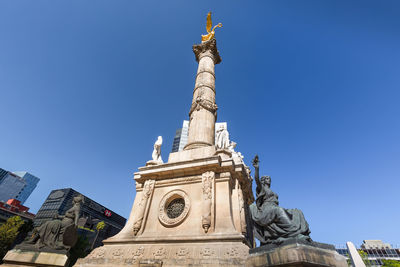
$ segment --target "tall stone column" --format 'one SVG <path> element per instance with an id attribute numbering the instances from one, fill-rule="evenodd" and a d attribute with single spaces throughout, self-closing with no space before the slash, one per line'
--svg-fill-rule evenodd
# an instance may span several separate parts
<path id="1" fill-rule="evenodd" d="M 190 120 L 189 127 L 188 142 L 184 149 L 185 150 L 208 146 L 214 146 L 215 142 L 215 123 L 217 115 L 217 106 L 215 102 L 215 64 L 219 64 L 221 61 L 216 45 L 216 39 L 211 39 L 213 40 L 206 41 L 198 45 L 193 45 L 193 51 L 195 54 L 197 62 L 199 63 L 196 78 L 191 108 L 189 114 Z"/>

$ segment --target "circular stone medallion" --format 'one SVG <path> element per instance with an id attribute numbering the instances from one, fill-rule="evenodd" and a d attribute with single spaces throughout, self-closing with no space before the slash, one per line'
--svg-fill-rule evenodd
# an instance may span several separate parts
<path id="1" fill-rule="evenodd" d="M 158 217 L 161 223 L 165 226 L 171 227 L 180 224 L 186 217 L 189 211 L 190 207 L 190 201 L 188 195 L 184 191 L 180 190 L 175 190 L 166 194 L 162 199 L 159 206 L 159 212 Z"/>

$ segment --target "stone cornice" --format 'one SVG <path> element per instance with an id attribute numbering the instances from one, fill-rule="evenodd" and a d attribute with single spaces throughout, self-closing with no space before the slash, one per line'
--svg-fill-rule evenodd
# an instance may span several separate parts
<path id="1" fill-rule="evenodd" d="M 197 63 L 201 58 L 203 53 L 209 51 L 213 57 L 214 62 L 215 64 L 219 64 L 221 61 L 222 60 L 219 54 L 219 51 L 217 50 L 216 39 L 212 39 L 212 40 L 207 41 L 200 44 L 194 45 L 193 46 L 193 51 L 195 55 Z"/>

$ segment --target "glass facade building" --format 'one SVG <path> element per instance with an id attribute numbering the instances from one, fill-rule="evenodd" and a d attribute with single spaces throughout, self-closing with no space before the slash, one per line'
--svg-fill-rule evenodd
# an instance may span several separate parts
<path id="1" fill-rule="evenodd" d="M 183 122 L 182 128 L 176 130 L 176 133 L 173 141 L 172 150 L 171 152 L 175 152 L 182 151 L 184 147 L 187 143 L 188 141 L 189 125 L 189 121 L 185 120 Z M 217 131 L 220 126 L 223 125 L 226 130 L 227 128 L 227 123 L 225 122 L 221 122 L 219 123 L 215 123 L 215 131 Z"/>
<path id="2" fill-rule="evenodd" d="M 23 204 L 24 204 L 27 199 L 31 194 L 36 187 L 40 179 L 33 175 L 27 172 L 23 171 L 24 172 L 13 172 L 20 177 L 25 180 L 26 184 L 25 186 L 19 195 L 16 199 L 20 201 L 22 205 Z"/>
<path id="3" fill-rule="evenodd" d="M 395 260 L 400 261 L 400 249 L 394 248 L 390 244 L 386 244 L 379 240 L 364 240 L 362 245 L 356 250 L 365 252 L 366 258 L 364 260 L 368 261 L 369 266 L 383 266 L 383 260 Z M 349 252 L 347 248 L 343 247 L 344 248 L 336 248 L 337 252 L 342 255 L 349 259 Z"/>
<path id="4" fill-rule="evenodd" d="M 184 119 L 182 126 L 182 128 L 176 130 L 176 133 L 173 141 L 172 152 L 177 152 L 183 150 L 184 147 L 187 143 L 188 139 L 189 121 L 185 120 Z"/>
<path id="5" fill-rule="evenodd" d="M 5 202 L 6 202 L 10 199 L 18 199 L 18 198 L 22 192 L 27 183 L 24 179 L 13 173 L 0 168 L 0 201 Z"/>

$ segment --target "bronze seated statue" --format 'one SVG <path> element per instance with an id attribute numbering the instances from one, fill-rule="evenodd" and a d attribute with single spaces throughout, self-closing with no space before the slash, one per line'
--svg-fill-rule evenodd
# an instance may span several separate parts
<path id="1" fill-rule="evenodd" d="M 35 244 L 38 249 L 46 247 L 53 249 L 60 250 L 68 249 L 75 245 L 77 238 L 77 223 L 79 218 L 81 201 L 83 201 L 83 196 L 78 196 L 73 198 L 73 207 L 66 212 L 63 216 L 57 214 L 56 218 L 50 221 L 47 221 L 38 227 L 34 229 L 32 237 L 24 244 Z"/>
<path id="2" fill-rule="evenodd" d="M 254 226 L 254 234 L 256 238 L 260 240 L 260 244 L 263 245 L 272 244 L 279 245 L 289 239 L 298 239 L 311 242 L 309 226 L 301 210 L 295 209 L 286 209 L 279 206 L 278 195 L 270 189 L 271 181 L 270 176 L 264 176 L 259 179 L 259 165 L 258 156 L 256 156 L 253 161 L 253 165 L 255 168 L 255 180 L 257 185 L 256 190 L 256 202 L 250 205 L 250 211 Z"/>

